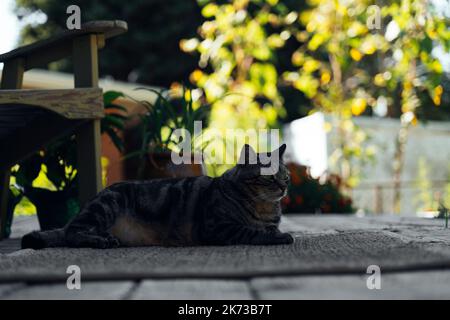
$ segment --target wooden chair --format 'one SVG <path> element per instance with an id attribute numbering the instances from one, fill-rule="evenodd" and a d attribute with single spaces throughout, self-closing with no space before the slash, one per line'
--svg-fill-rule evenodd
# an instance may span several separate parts
<path id="1" fill-rule="evenodd" d="M 123 21 L 92 21 L 82 25 L 81 30 L 67 30 L 51 38 L 28 45 L 0 55 L 0 62 L 4 63 L 0 88 L 0 239 L 4 238 L 5 224 L 10 176 L 10 168 L 20 161 L 60 136 L 75 132 L 77 138 L 78 166 L 78 177 L 80 185 L 79 199 L 82 204 L 101 190 L 102 186 L 100 157 L 101 153 L 100 120 L 104 116 L 102 91 L 98 86 L 98 50 L 104 47 L 106 39 L 119 35 L 127 31 L 127 24 Z M 24 71 L 38 67 L 46 67 L 49 63 L 72 55 L 74 70 L 74 89 L 62 90 L 21 90 Z"/>

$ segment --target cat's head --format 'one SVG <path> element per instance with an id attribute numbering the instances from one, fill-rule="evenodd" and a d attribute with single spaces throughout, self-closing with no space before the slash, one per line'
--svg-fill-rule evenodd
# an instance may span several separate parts
<path id="1" fill-rule="evenodd" d="M 290 180 L 288 168 L 285 165 L 282 160 L 283 155 L 286 149 L 286 145 L 284 144 L 274 151 L 267 153 L 256 153 L 250 145 L 245 144 L 241 151 L 238 163 L 234 168 L 225 173 L 225 177 L 231 180 L 237 184 L 243 189 L 253 198 L 269 201 L 277 201 L 286 195 L 288 185 Z"/>

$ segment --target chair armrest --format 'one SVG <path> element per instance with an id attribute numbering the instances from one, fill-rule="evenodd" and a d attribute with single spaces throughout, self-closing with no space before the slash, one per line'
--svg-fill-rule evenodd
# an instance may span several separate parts
<path id="1" fill-rule="evenodd" d="M 126 21 L 115 20 L 113 21 L 93 21 L 83 24 L 80 29 L 66 30 L 50 38 L 43 40 L 21 47 L 0 55 L 0 62 L 5 62 L 19 58 L 24 60 L 24 66 L 25 70 L 48 64 L 50 62 L 59 60 L 72 54 L 72 45 L 73 39 L 83 35 L 94 34 L 103 35 L 104 39 L 111 38 L 126 32 L 128 28 Z"/>
<path id="2" fill-rule="evenodd" d="M 0 90 L 0 119 L 7 119 L 9 110 L 3 106 L 23 105 L 34 106 L 57 114 L 64 118 L 71 119 L 99 119 L 104 117 L 103 98 L 102 88 L 76 88 L 74 89 L 42 90 L 31 90 L 27 89 L 13 90 Z M 0 129 L 1 127 L 4 122 L 0 122 Z"/>

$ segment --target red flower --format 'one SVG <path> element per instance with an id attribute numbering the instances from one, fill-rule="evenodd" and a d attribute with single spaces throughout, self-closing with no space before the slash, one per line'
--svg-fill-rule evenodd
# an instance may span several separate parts
<path id="1" fill-rule="evenodd" d="M 288 206 L 291 202 L 291 200 L 289 196 L 287 196 L 281 200 L 282 204 L 286 206 Z"/>
<path id="2" fill-rule="evenodd" d="M 294 186 L 296 186 L 300 184 L 301 183 L 301 179 L 297 174 L 296 172 L 292 172 L 291 175 L 291 181 Z"/>
<path id="3" fill-rule="evenodd" d="M 297 195 L 296 197 L 295 195 L 295 203 L 298 205 L 302 205 L 304 202 L 304 200 L 302 196 L 301 195 Z"/>

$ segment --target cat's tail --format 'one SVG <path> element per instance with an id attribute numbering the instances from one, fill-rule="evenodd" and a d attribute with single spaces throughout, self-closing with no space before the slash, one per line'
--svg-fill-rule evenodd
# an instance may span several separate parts
<path id="1" fill-rule="evenodd" d="M 61 247 L 66 246 L 65 233 L 64 228 L 52 230 L 46 231 L 34 231 L 23 236 L 21 243 L 22 249 L 30 248 L 35 249 L 40 249 L 50 247 Z"/>

